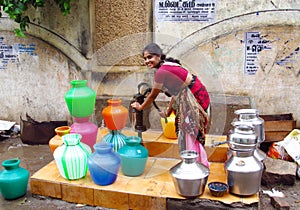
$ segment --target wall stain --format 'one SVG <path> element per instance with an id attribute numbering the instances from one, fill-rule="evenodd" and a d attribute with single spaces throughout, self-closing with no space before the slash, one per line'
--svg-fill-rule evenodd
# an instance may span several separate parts
<path id="1" fill-rule="evenodd" d="M 299 46 L 296 48 L 289 54 L 283 58 L 275 62 L 277 63 L 274 63 L 280 66 L 284 66 L 287 69 L 291 71 L 295 72 L 295 76 L 298 77 L 299 77 L 300 73 L 300 70 L 295 70 L 295 68 L 293 64 L 295 64 L 296 60 L 297 60 L 296 56 L 299 52 L 300 49 Z M 284 50 L 288 48 L 284 47 Z M 283 55 L 285 55 L 285 52 L 283 52 Z M 287 43 L 289 42 L 284 42 Z"/>
<path id="2" fill-rule="evenodd" d="M 272 1 L 269 2 L 276 8 L 278 8 L 278 6 Z"/>
<path id="3" fill-rule="evenodd" d="M 219 47 L 219 45 L 217 41 L 214 41 L 213 40 L 212 45 L 214 49 L 218 49 Z"/>
<path id="4" fill-rule="evenodd" d="M 299 47 L 297 47 L 294 51 L 287 56 L 280 60 L 275 63 L 280 66 L 284 66 L 288 63 L 292 63 L 296 61 L 294 59 L 293 61 L 293 56 L 299 53 Z M 284 52 L 283 54 L 285 54 Z"/>

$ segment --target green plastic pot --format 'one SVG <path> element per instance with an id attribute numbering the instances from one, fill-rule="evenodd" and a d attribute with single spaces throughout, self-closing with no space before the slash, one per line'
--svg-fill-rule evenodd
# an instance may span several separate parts
<path id="1" fill-rule="evenodd" d="M 64 97 L 69 111 L 72 116 L 79 118 L 87 117 L 91 115 L 94 111 L 96 99 L 96 95 L 95 91 L 88 87 L 87 86 L 87 80 L 75 80 L 71 81 L 71 83 L 72 87 L 66 93 Z"/>
<path id="2" fill-rule="evenodd" d="M 130 136 L 126 138 L 125 139 L 126 144 L 118 150 L 119 155 L 120 153 L 121 161 L 121 169 L 124 175 L 129 176 L 138 176 L 142 174 L 144 172 L 146 164 L 148 157 L 148 151 L 145 147 L 140 144 L 141 142 L 141 138 L 136 136 Z"/>
<path id="3" fill-rule="evenodd" d="M 20 164 L 20 160 L 18 159 L 9 159 L 2 162 L 2 166 L 5 168 L 0 172 L 0 190 L 3 197 L 4 198 L 9 200 L 16 199 L 25 195 L 26 194 L 29 177 L 29 171 L 26 169 L 19 166 Z"/>

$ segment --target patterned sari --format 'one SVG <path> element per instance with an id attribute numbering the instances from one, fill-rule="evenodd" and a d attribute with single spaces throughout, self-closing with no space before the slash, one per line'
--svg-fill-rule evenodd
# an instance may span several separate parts
<path id="1" fill-rule="evenodd" d="M 202 163 L 208 167 L 209 166 L 206 153 L 204 149 L 205 135 L 206 129 L 208 122 L 208 116 L 199 103 L 198 103 L 190 89 L 187 87 L 182 89 L 175 99 L 176 99 L 176 130 L 178 138 L 178 143 L 180 151 L 187 150 L 192 150 L 196 151 L 199 155 L 197 161 Z"/>

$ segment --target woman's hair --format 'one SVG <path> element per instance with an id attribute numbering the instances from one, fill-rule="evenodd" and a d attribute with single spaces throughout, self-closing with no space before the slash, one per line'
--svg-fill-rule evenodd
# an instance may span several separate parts
<path id="1" fill-rule="evenodd" d="M 146 51 L 148 52 L 148 53 L 156 55 L 161 56 L 161 60 L 164 61 L 172 62 L 177 63 L 181 65 L 179 60 L 177 59 L 175 59 L 170 57 L 166 58 L 166 56 L 163 52 L 161 48 L 155 43 L 151 43 L 149 44 L 143 49 L 142 54 L 143 56 Z"/>
<path id="2" fill-rule="evenodd" d="M 143 49 L 142 54 L 143 56 L 145 52 L 149 52 L 148 53 L 156 55 L 161 56 L 161 59 L 164 60 L 165 60 L 166 56 L 167 55 L 163 54 L 163 52 L 161 48 L 159 47 L 160 46 L 154 43 L 151 43 L 149 44 Z"/>
<path id="3" fill-rule="evenodd" d="M 165 59 L 165 61 L 170 62 L 176 63 L 180 65 L 181 65 L 180 61 L 177 59 L 171 58 L 173 57 L 169 57 Z"/>

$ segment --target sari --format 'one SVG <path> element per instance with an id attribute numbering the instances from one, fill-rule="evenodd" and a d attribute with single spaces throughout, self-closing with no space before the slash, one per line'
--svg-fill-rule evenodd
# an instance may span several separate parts
<path id="1" fill-rule="evenodd" d="M 209 164 L 207 158 L 206 152 L 204 148 L 205 136 L 206 129 L 208 122 L 208 115 L 197 101 L 190 89 L 190 88 L 186 87 L 182 89 L 175 99 L 176 103 L 176 130 L 178 138 L 178 143 L 180 152 L 184 150 L 192 150 L 197 152 L 199 156 L 198 155 L 197 161 L 203 164 L 209 168 Z"/>

